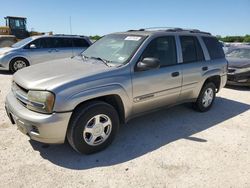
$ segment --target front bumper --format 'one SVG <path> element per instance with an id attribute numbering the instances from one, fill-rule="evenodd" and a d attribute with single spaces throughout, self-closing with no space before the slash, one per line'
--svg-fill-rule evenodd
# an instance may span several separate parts
<path id="1" fill-rule="evenodd" d="M 0 70 L 9 70 L 9 66 L 8 62 L 3 58 L 5 57 L 0 55 Z"/>
<path id="2" fill-rule="evenodd" d="M 228 73 L 228 76 L 227 85 L 231 85 L 246 86 L 250 86 L 250 72 L 245 72 L 247 73 L 234 74 L 234 73 L 232 74 Z"/>
<path id="3" fill-rule="evenodd" d="M 27 135 L 32 139 L 40 142 L 45 143 L 57 144 L 64 143 L 69 120 L 71 116 L 72 112 L 63 113 L 43 114 L 31 111 L 22 105 L 14 96 L 12 92 L 7 95 L 5 105 L 6 111 L 12 123 L 17 125 L 18 129 L 23 133 Z"/>

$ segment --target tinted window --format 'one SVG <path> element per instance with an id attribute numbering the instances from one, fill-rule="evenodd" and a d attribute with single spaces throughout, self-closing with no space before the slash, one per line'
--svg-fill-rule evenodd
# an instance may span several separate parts
<path id="1" fill-rule="evenodd" d="M 162 67 L 175 64 L 177 63 L 176 51 L 175 38 L 172 36 L 167 36 L 165 37 L 160 37 L 153 40 L 148 46 L 142 56 L 142 59 L 147 57 L 151 57 L 158 58 L 160 61 L 161 67 Z"/>
<path id="2" fill-rule="evenodd" d="M 74 38 L 73 41 L 74 47 L 89 47 L 89 43 L 84 39 L 80 39 Z"/>
<path id="3" fill-rule="evenodd" d="M 73 42 L 72 38 L 61 38 L 59 39 L 60 43 L 60 46 L 64 48 L 72 48 L 73 46 Z"/>
<path id="4" fill-rule="evenodd" d="M 42 43 L 41 41 L 43 48 L 54 48 L 54 43 L 53 38 L 42 38 Z"/>
<path id="5" fill-rule="evenodd" d="M 225 57 L 224 50 L 223 52 L 222 46 L 218 41 L 216 38 L 212 37 L 202 37 L 205 44 L 209 53 L 210 57 L 210 59 L 214 59 L 223 58 Z"/>
<path id="6" fill-rule="evenodd" d="M 202 49 L 198 40 L 196 37 L 188 36 L 180 36 L 181 46 L 182 47 L 183 63 L 194 62 L 199 61 L 203 61 L 204 59 L 204 55 Z"/>

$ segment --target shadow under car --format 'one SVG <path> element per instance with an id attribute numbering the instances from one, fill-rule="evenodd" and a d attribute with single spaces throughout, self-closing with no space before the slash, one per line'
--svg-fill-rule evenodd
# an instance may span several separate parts
<path id="1" fill-rule="evenodd" d="M 50 162 L 65 168 L 80 170 L 113 165 L 125 162 L 141 156 L 158 149 L 163 146 L 180 139 L 187 139 L 196 142 L 203 142 L 204 144 L 209 141 L 204 138 L 198 138 L 191 136 L 209 128 L 215 126 L 224 121 L 234 117 L 250 109 L 250 105 L 224 98 L 218 97 L 217 98 L 212 109 L 205 113 L 199 113 L 194 111 L 186 105 L 182 105 L 152 113 L 132 120 L 124 126 L 121 126 L 118 135 L 112 144 L 107 148 L 101 152 L 89 155 L 83 155 L 76 152 L 66 143 L 61 145 L 45 145 L 31 140 L 30 142 L 33 148 L 39 151 L 41 156 L 45 159 L 49 160 Z"/>

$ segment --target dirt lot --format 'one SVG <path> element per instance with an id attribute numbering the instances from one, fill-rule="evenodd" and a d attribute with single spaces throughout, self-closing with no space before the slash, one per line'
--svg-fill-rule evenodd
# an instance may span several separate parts
<path id="1" fill-rule="evenodd" d="M 45 145 L 32 141 L 26 136 L 20 133 L 8 120 L 4 110 L 4 102 L 6 94 L 10 90 L 11 76 L 0 71 L 0 183 L 0 187 L 122 187 L 250 187 L 250 90 L 245 88 L 225 88 L 218 95 L 213 108 L 208 113 L 199 113 L 192 110 L 188 105 L 184 105 L 165 110 L 132 120 L 128 125 L 122 127 L 114 143 L 106 151 L 91 155 L 80 155 L 73 151 L 67 144 L 61 145 Z"/>

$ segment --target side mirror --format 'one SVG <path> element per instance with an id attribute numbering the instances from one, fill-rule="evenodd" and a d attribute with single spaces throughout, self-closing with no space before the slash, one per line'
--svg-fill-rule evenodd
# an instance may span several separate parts
<path id="1" fill-rule="evenodd" d="M 137 67 L 137 71 L 144 71 L 152 69 L 155 69 L 160 67 L 160 63 L 159 59 L 151 57 L 146 57 L 148 58 L 144 58 L 142 61 L 138 62 Z"/>
<path id="2" fill-rule="evenodd" d="M 30 49 L 36 49 L 36 45 L 35 44 L 31 44 L 30 47 Z"/>

